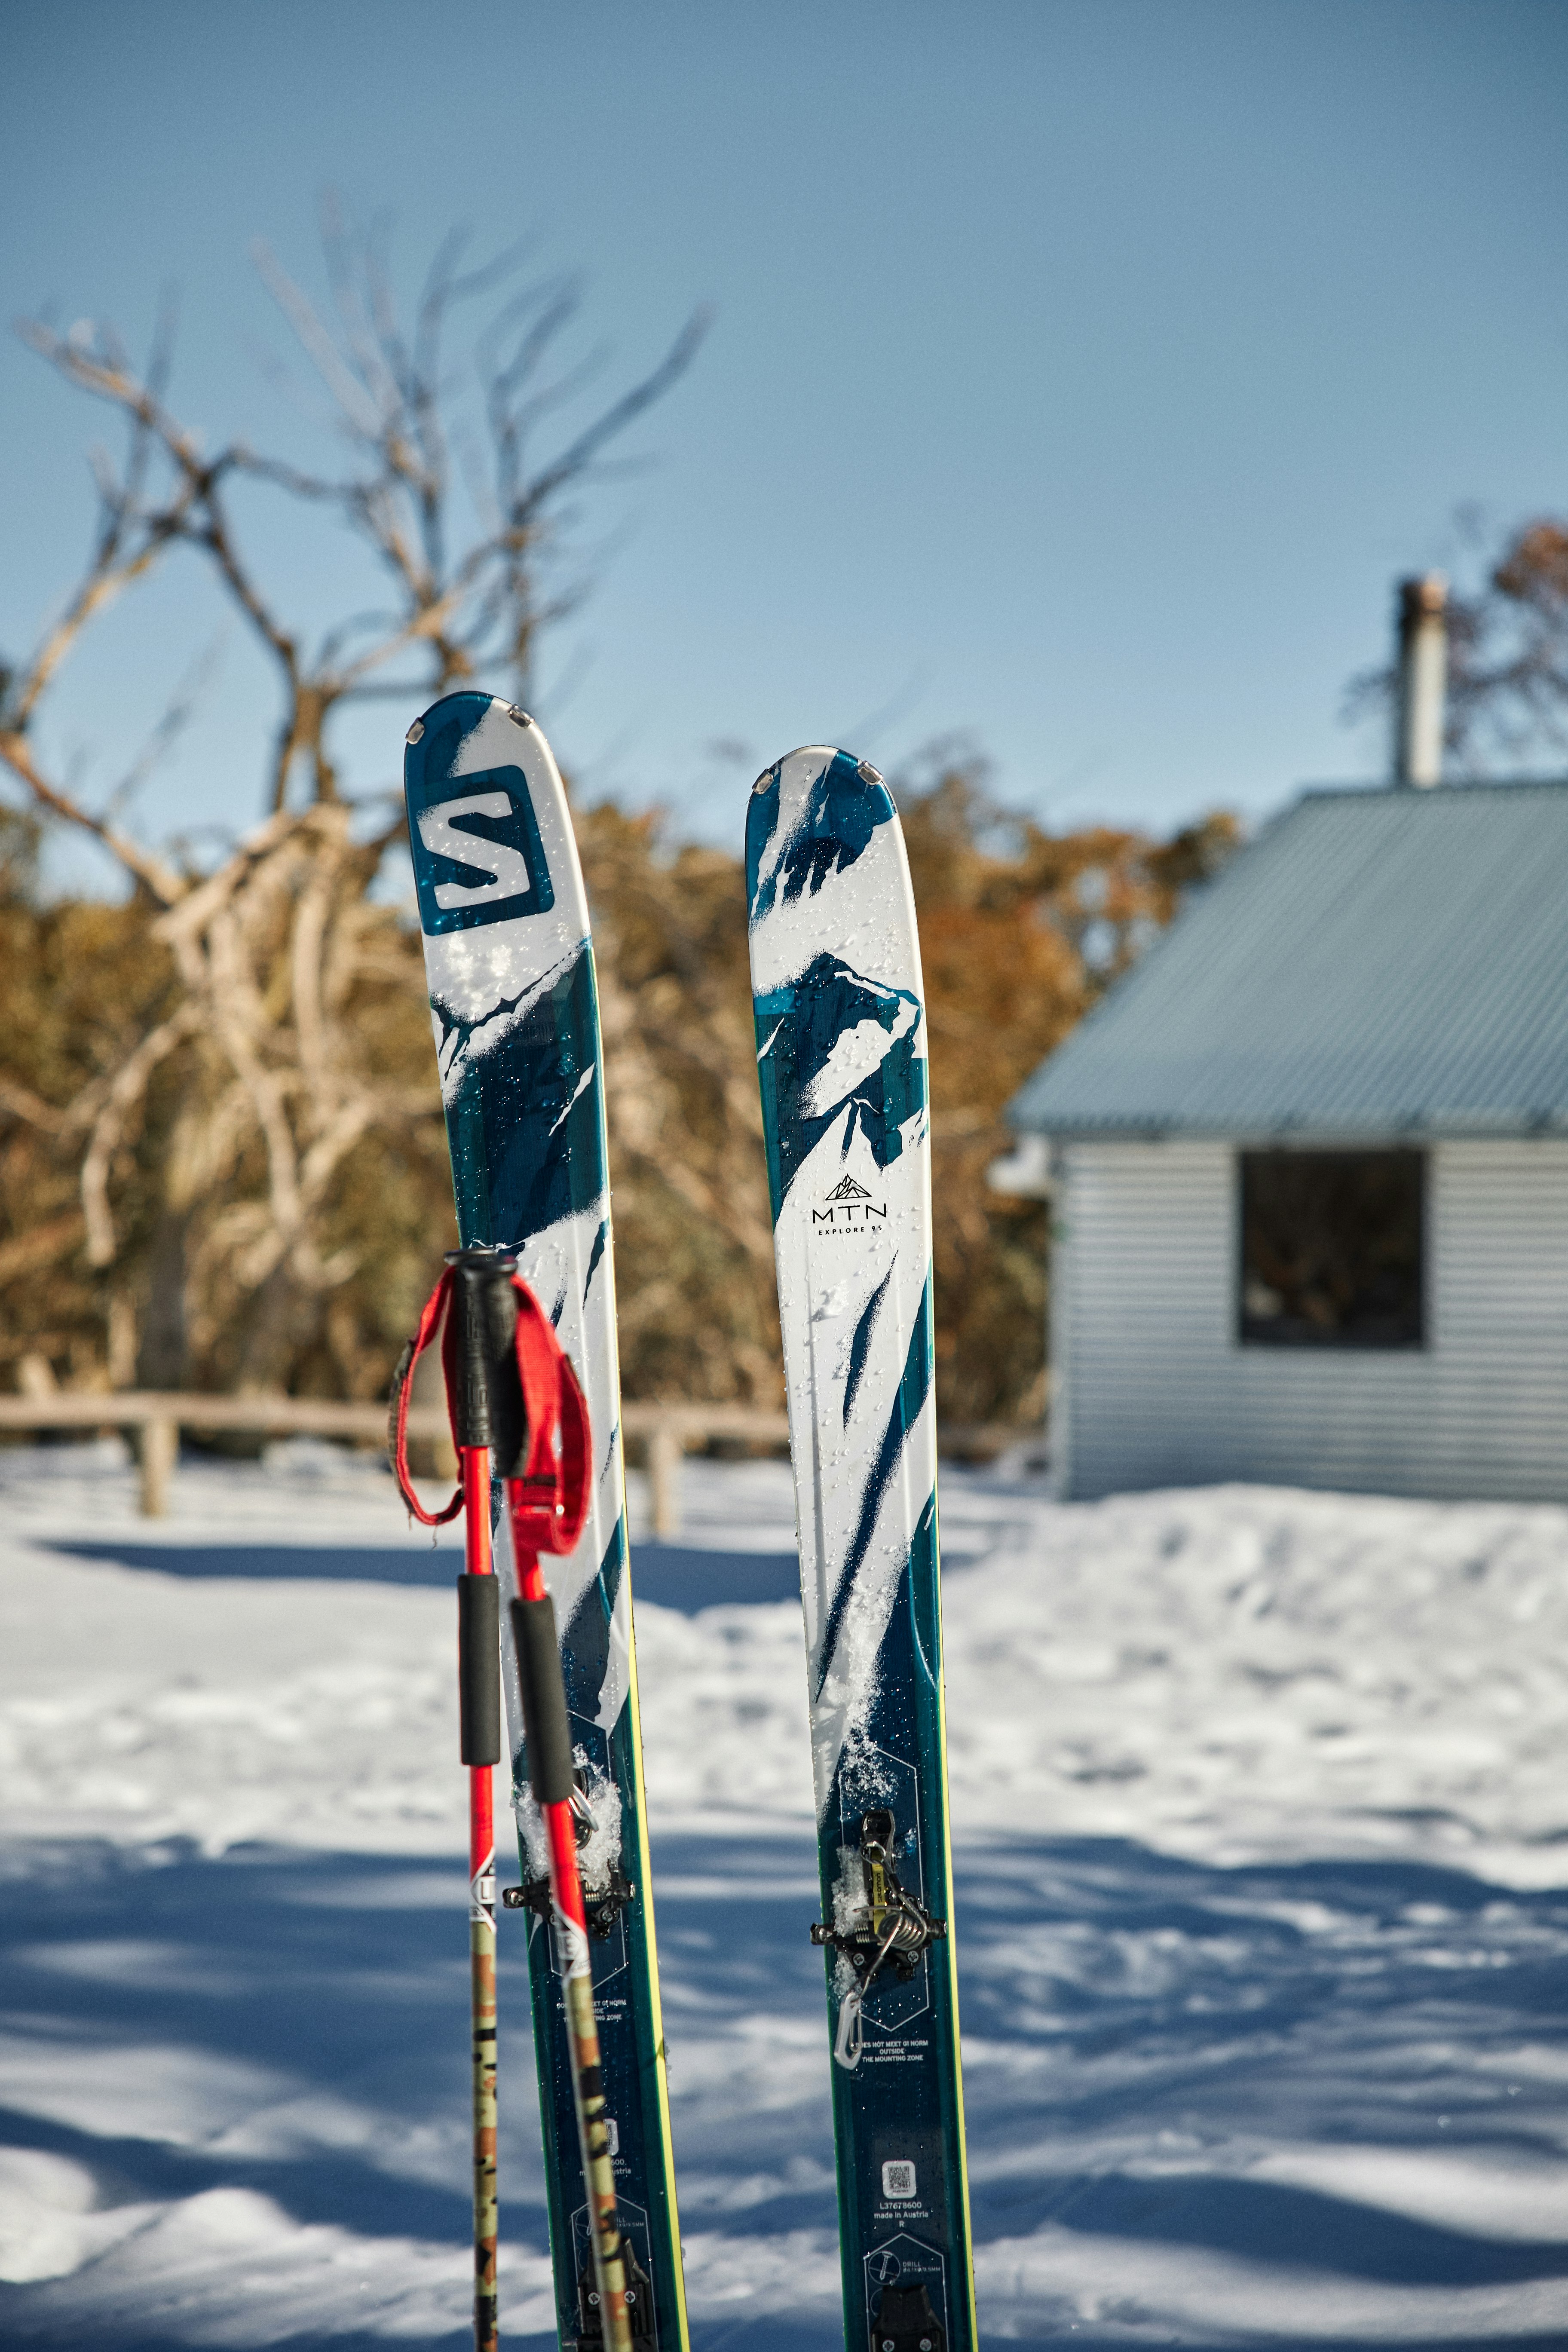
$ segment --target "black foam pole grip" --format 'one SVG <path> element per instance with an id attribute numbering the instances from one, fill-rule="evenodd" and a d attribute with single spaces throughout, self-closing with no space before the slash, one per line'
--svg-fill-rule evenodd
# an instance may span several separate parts
<path id="1" fill-rule="evenodd" d="M 527 1423 L 515 1349 L 517 1304 L 511 1280 L 513 1259 L 490 1248 L 477 1248 L 449 1254 L 452 1278 L 443 1352 L 458 1447 L 495 1447 L 497 1476 L 522 1475 L 526 1454 Z"/>
<path id="2" fill-rule="evenodd" d="M 457 1254 L 448 1307 L 448 1328 L 444 1343 L 456 1442 L 459 1448 L 489 1447 L 491 1438 L 485 1342 L 485 1270 L 470 1252 Z"/>
<path id="3" fill-rule="evenodd" d="M 499 1587 L 495 1575 L 461 1573 L 458 1579 L 460 1730 L 462 1763 L 474 1766 L 493 1765 L 502 1759 L 499 1661 Z"/>
<path id="4" fill-rule="evenodd" d="M 501 1478 L 523 1476 L 526 1469 L 528 1424 L 516 1350 L 517 1299 L 510 1278 L 510 1260 L 503 1261 L 485 1286 L 483 1297 L 484 1335 L 490 1441 L 496 1455 L 496 1475 Z"/>
<path id="5" fill-rule="evenodd" d="M 536 1600 L 514 1599 L 510 1605 L 519 1665 L 531 1787 L 541 1805 L 570 1800 L 574 1787 L 573 1750 L 552 1601 L 547 1594 Z"/>

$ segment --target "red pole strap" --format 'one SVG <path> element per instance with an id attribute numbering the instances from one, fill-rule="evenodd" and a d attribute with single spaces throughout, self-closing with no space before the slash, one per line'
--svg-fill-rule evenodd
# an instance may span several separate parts
<path id="1" fill-rule="evenodd" d="M 580 1384 L 552 1326 L 530 1290 L 513 1276 L 517 1303 L 516 1348 L 528 1432 L 524 1474 L 505 1483 L 521 1588 L 528 1598 L 527 1578 L 540 1553 L 562 1554 L 573 1550 L 580 1538 L 588 1507 L 592 1467 L 587 1409 Z"/>
<path id="2" fill-rule="evenodd" d="M 407 1461 L 406 1428 L 414 1369 L 419 1358 L 434 1339 L 447 1307 L 453 1278 L 451 1268 L 445 1269 L 424 1307 L 415 1338 L 406 1344 L 395 1373 L 390 1400 L 389 1452 L 392 1468 L 406 1507 L 423 1525 L 436 1527 L 452 1520 L 463 1507 L 464 1491 L 460 1482 L 447 1507 L 437 1513 L 427 1512 L 415 1492 Z M 448 1384 L 446 1394 L 456 1444 L 456 1425 Z"/>
<path id="3" fill-rule="evenodd" d="M 517 1303 L 516 1351 L 528 1433 L 523 1476 L 507 1479 L 505 1487 L 521 1579 L 524 1563 L 539 1553 L 564 1554 L 574 1548 L 585 1521 L 591 1484 L 591 1444 L 586 1403 L 574 1371 L 548 1318 L 527 1286 L 513 1273 L 510 1278 Z M 464 1507 L 461 1484 L 444 1510 L 426 1511 L 414 1489 L 407 1459 L 407 1423 L 413 1372 L 419 1358 L 434 1341 L 447 1306 L 454 1272 L 447 1267 L 426 1304 L 415 1336 L 405 1348 L 394 1378 L 390 1404 L 389 1454 L 399 1490 L 409 1511 L 424 1525 L 435 1527 L 451 1521 Z M 449 1380 L 446 1391 L 455 1444 L 458 1435 Z"/>

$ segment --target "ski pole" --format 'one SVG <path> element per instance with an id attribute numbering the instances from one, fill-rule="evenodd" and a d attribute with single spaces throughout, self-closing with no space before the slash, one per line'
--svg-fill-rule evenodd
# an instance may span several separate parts
<path id="1" fill-rule="evenodd" d="M 389 1440 L 393 1466 L 409 1510 L 433 1527 L 466 1510 L 466 1565 L 459 1582 L 459 1654 L 463 1760 L 470 1766 L 470 1854 L 475 2139 L 476 2339 L 478 2352 L 494 2352 L 496 2331 L 494 1853 L 491 1765 L 501 1756 L 497 1668 L 500 1600 L 490 1546 L 490 1450 L 498 1458 L 521 1591 L 511 1608 L 531 1788 L 547 1830 L 555 1948 L 560 1963 L 604 2352 L 634 2352 L 595 2011 L 585 1906 L 575 1845 L 574 1755 L 554 1615 L 538 1555 L 573 1550 L 586 1517 L 591 1466 L 590 1433 L 584 1394 L 551 1324 L 507 1257 L 489 1249 L 454 1252 L 394 1378 Z M 447 1309 L 442 1355 L 462 1484 L 442 1513 L 427 1513 L 414 1493 L 407 1471 L 406 1428 L 411 1372 Z"/>
<path id="2" fill-rule="evenodd" d="M 529 1455 L 523 1475 L 505 1481 L 519 1591 L 510 1607 L 521 1695 L 530 1783 L 547 1832 L 552 1914 L 572 2058 L 575 2112 L 587 2202 L 600 2322 L 605 2352 L 632 2352 L 631 2327 L 593 1991 L 586 1912 L 577 1856 L 573 1746 L 552 1601 L 545 1585 L 539 1553 L 571 1549 L 585 1515 L 591 1454 L 585 1402 L 553 1330 L 526 1287 L 516 1283 L 516 1358 L 529 1404 Z M 555 1411 L 544 1423 L 531 1407 L 539 1391 L 554 1394 Z"/>
<path id="3" fill-rule="evenodd" d="M 573 2056 L 576 2114 L 592 2231 L 595 2271 L 605 2352 L 631 2352 L 631 2335 L 593 1995 L 586 1915 L 577 1859 L 572 1749 L 552 1606 L 537 1557 L 519 1562 L 521 1593 L 510 1611 L 521 1675 L 531 1785 L 547 1828 L 554 1926 Z"/>
<path id="4" fill-rule="evenodd" d="M 459 1464 L 465 1529 L 465 1570 L 458 1580 L 461 1759 L 469 1772 L 469 1899 L 476 2352 L 495 2352 L 498 2341 L 497 2061 L 496 1948 L 493 1795 L 495 1766 L 502 1758 L 499 1679 L 499 1591 L 491 1552 L 490 1449 L 494 1444 L 505 1467 L 513 1465 L 521 1445 L 521 1401 L 510 1346 L 510 1316 L 496 1295 L 497 1261 L 490 1253 L 461 1252 L 449 1255 L 447 1318 L 443 1349 L 450 1415 Z"/>

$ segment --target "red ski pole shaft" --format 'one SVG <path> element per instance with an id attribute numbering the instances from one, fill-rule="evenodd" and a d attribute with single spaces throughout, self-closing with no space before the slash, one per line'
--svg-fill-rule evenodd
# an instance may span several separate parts
<path id="1" fill-rule="evenodd" d="M 489 1447 L 506 1410 L 490 1393 L 494 1336 L 487 1310 L 498 1268 L 489 1254 L 461 1252 L 454 1256 L 444 1358 L 461 1476 L 465 1522 L 465 1573 L 459 1578 L 459 1663 L 462 1759 L 469 1769 L 469 1909 L 476 2352 L 498 2352 L 497 2049 L 496 1949 L 493 1791 L 495 1765 L 502 1757 L 499 1676 L 499 1593 L 491 1550 Z"/>
<path id="2" fill-rule="evenodd" d="M 573 2063 L 574 2103 L 590 2222 L 595 2281 L 605 2352 L 633 2352 L 594 1998 L 586 1915 L 578 1862 L 572 1794 L 574 1784 L 570 1731 L 552 1604 L 536 1555 L 517 1560 L 521 1598 L 512 1603 L 512 1619 L 521 1687 L 531 1783 L 547 1829 L 552 1904 Z"/>

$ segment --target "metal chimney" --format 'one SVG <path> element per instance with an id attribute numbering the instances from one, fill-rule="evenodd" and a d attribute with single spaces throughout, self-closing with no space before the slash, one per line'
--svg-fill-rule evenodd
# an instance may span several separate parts
<path id="1" fill-rule="evenodd" d="M 1394 783 L 1401 786 L 1431 787 L 1441 782 L 1447 667 L 1447 580 L 1439 573 L 1402 580 L 1398 592 L 1398 681 L 1394 745 Z"/>

